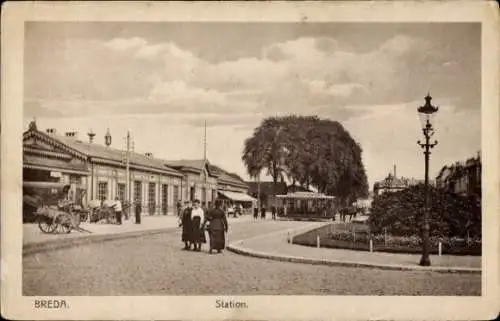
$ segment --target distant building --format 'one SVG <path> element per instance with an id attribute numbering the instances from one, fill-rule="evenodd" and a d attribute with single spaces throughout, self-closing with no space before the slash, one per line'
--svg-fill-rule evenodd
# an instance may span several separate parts
<path id="1" fill-rule="evenodd" d="M 441 169 L 436 178 L 436 185 L 438 188 L 446 190 L 453 193 L 465 195 L 473 195 L 471 194 L 481 195 L 481 171 L 482 169 L 480 153 L 475 157 L 470 158 L 464 162 L 457 162 L 452 165 L 446 165 Z"/>
<path id="2" fill-rule="evenodd" d="M 385 179 L 375 183 L 373 189 L 373 195 L 377 196 L 387 192 L 395 192 L 406 189 L 406 188 L 420 184 L 422 184 L 425 182 L 423 179 L 419 179 L 402 177 L 397 177 L 396 167 L 394 164 L 394 169 L 393 173 L 389 173 Z M 429 184 L 433 185 L 435 183 L 430 179 Z"/>
<path id="3" fill-rule="evenodd" d="M 254 198 L 259 200 L 259 195 L 260 197 L 260 203 L 261 207 L 266 207 L 264 208 L 270 209 L 273 205 L 275 201 L 273 197 L 274 192 L 278 195 L 287 194 L 288 190 L 287 188 L 287 184 L 283 182 L 278 182 L 276 185 L 276 191 L 274 191 L 274 182 L 264 181 L 258 182 L 250 181 L 246 182 L 249 187 L 249 194 Z M 259 194 L 260 190 L 260 195 Z"/>
<path id="4" fill-rule="evenodd" d="M 270 209 L 275 203 L 274 193 L 277 195 L 285 195 L 289 193 L 302 192 L 314 192 L 308 189 L 295 185 L 288 185 L 284 182 L 278 182 L 276 185 L 276 190 L 274 191 L 274 182 L 264 181 L 260 182 L 250 181 L 245 182 L 249 187 L 249 194 L 256 199 L 258 199 L 259 195 L 258 193 L 260 189 L 260 197 L 261 205 L 268 209 Z"/>

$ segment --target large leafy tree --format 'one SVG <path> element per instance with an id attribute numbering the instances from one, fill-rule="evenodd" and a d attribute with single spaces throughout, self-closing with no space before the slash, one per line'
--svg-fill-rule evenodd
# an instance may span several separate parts
<path id="1" fill-rule="evenodd" d="M 337 196 L 343 204 L 347 204 L 359 197 L 365 197 L 368 193 L 368 188 L 366 175 L 362 160 L 362 149 L 342 126 L 339 122 L 319 118 L 315 116 L 301 116 L 292 115 L 283 117 L 273 117 L 265 119 L 255 130 L 252 136 L 245 141 L 244 149 L 242 158 L 250 175 L 256 177 L 262 170 L 266 170 L 276 184 L 279 178 L 286 176 L 293 182 L 297 182 L 306 188 L 313 186 L 322 192 Z"/>

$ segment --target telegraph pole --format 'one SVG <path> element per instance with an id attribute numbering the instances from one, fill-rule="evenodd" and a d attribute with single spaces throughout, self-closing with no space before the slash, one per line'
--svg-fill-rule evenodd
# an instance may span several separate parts
<path id="1" fill-rule="evenodd" d="M 206 126 L 206 119 L 204 122 L 204 162 L 208 161 L 207 160 L 207 143 Z"/>
<path id="2" fill-rule="evenodd" d="M 260 183 L 260 170 L 257 177 L 257 207 L 260 212 L 261 204 L 260 205 L 261 201 L 261 200 Z"/>
<path id="3" fill-rule="evenodd" d="M 131 197 L 130 178 L 130 131 L 127 131 L 126 142 L 126 199 L 129 204 L 131 204 Z"/>
<path id="4" fill-rule="evenodd" d="M 203 166 L 206 166 L 207 162 L 207 144 L 206 125 L 206 119 L 204 122 L 204 142 L 203 140 L 204 147 Z M 204 206 L 207 207 L 207 199 L 208 201 L 207 194 L 207 178 L 208 173 L 206 173 L 207 175 L 204 175 L 203 183 L 203 187 L 202 192 L 204 191 L 205 195 L 202 195 L 202 200 L 206 201 L 205 202 Z M 204 167 L 202 170 L 202 174 L 205 170 L 205 169 Z"/>

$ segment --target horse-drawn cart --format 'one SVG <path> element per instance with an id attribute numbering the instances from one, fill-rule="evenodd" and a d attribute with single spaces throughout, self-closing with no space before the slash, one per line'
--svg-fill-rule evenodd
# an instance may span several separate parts
<path id="1" fill-rule="evenodd" d="M 90 221 L 92 223 L 114 224 L 118 224 L 114 206 L 117 206 L 113 204 L 110 205 L 106 204 L 101 204 L 101 202 L 97 200 L 89 205 Z M 122 207 L 122 214 L 125 214 L 126 218 L 128 218 L 128 212 L 131 207 L 131 204 L 127 202 L 123 202 Z"/>
<path id="2" fill-rule="evenodd" d="M 48 182 L 23 182 L 23 206 L 34 218 L 42 232 L 56 234 L 70 233 L 73 229 L 82 232 L 89 232 L 79 227 L 81 220 L 88 215 L 87 211 L 72 201 L 65 199 L 67 197 L 70 185 L 60 183 Z"/>

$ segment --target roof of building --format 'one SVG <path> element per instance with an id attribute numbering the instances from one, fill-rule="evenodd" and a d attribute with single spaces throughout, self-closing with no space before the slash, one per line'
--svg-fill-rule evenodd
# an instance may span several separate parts
<path id="1" fill-rule="evenodd" d="M 120 162 L 122 162 L 125 157 L 126 151 L 121 150 L 110 147 L 104 146 L 98 144 L 85 142 L 68 137 L 62 136 L 57 137 L 69 146 L 77 150 L 94 158 L 98 158 Z M 136 165 L 153 168 L 159 170 L 166 171 L 172 174 L 182 175 L 181 173 L 172 168 L 170 168 L 161 160 L 134 152 L 130 152 L 130 162 L 132 165 Z"/>
<path id="2" fill-rule="evenodd" d="M 40 135 L 49 140 L 55 140 L 69 147 L 69 148 L 94 159 L 95 160 L 104 160 L 111 161 L 116 164 L 122 164 L 123 160 L 125 157 L 125 151 L 120 150 L 110 147 L 104 146 L 94 143 L 84 142 L 71 137 L 54 134 L 50 134 L 34 129 L 37 135 Z M 157 159 L 133 152 L 130 152 L 130 164 L 138 166 L 157 170 L 180 176 L 182 174 L 174 169 L 166 166 L 161 160 Z"/>
<path id="3" fill-rule="evenodd" d="M 219 177 L 218 178 L 223 181 L 230 183 L 237 184 L 243 186 L 248 187 L 248 184 L 238 175 L 237 174 L 226 171 L 220 167 L 216 165 L 210 165 L 210 166 L 214 171 L 218 173 Z"/>
<path id="4" fill-rule="evenodd" d="M 173 168 L 186 168 L 186 167 L 199 170 L 201 171 L 205 163 L 205 160 L 201 159 L 183 159 L 181 160 L 163 160 L 163 163 Z"/>
<path id="5" fill-rule="evenodd" d="M 208 166 L 209 174 L 216 177 L 220 175 L 219 179 L 224 181 L 242 186 L 247 186 L 246 182 L 237 174 L 228 172 L 218 166 L 211 164 L 203 159 L 192 159 L 170 160 L 160 159 L 133 152 L 130 152 L 130 164 L 162 171 L 180 176 L 183 174 L 178 170 L 193 169 L 200 172 L 206 163 Z M 105 160 L 117 165 L 121 165 L 125 156 L 125 151 L 93 143 L 81 141 L 75 138 L 56 134 L 50 134 L 37 130 L 35 126 L 31 126 L 28 131 L 36 132 L 37 135 L 41 135 L 49 140 L 52 139 L 57 141 L 77 152 L 95 160 Z"/>
<path id="6" fill-rule="evenodd" d="M 402 189 L 419 184 L 424 183 L 424 180 L 412 178 L 400 177 L 396 177 L 391 173 L 389 173 L 387 177 L 383 180 L 375 183 L 376 188 L 391 189 Z M 432 185 L 432 181 L 428 181 L 431 183 Z"/>

